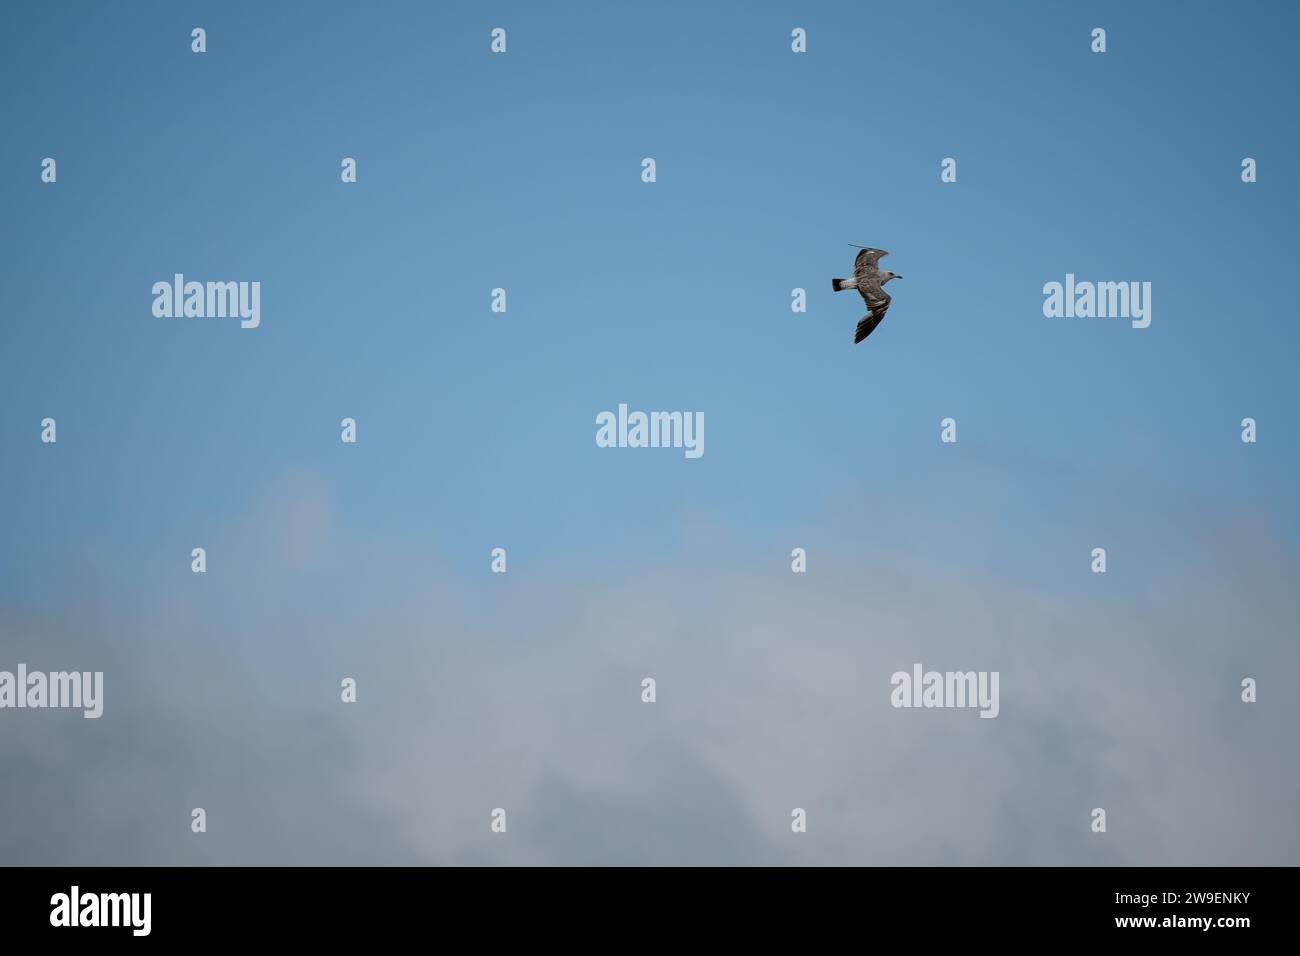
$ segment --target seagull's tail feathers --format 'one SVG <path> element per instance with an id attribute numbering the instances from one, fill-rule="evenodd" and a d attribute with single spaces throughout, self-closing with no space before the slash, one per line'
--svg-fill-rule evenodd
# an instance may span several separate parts
<path id="1" fill-rule="evenodd" d="M 836 278 L 832 280 L 833 284 L 833 291 L 839 291 L 856 287 L 856 279 L 844 279 Z"/>

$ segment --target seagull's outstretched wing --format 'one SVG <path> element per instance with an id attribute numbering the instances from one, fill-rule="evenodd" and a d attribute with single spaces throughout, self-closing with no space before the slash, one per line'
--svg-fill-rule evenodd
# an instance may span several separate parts
<path id="1" fill-rule="evenodd" d="M 877 261 L 890 253 L 874 248 L 865 248 L 860 251 L 855 260 L 854 277 L 861 279 L 865 274 L 877 271 Z"/>
<path id="2" fill-rule="evenodd" d="M 869 314 L 861 319 L 856 327 L 854 340 L 855 344 L 860 342 L 870 335 L 883 319 L 891 301 L 891 297 L 885 293 L 877 281 L 861 281 L 858 288 L 869 310 Z"/>

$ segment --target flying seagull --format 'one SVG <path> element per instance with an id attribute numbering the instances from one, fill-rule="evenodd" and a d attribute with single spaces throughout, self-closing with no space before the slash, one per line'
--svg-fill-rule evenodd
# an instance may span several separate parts
<path id="1" fill-rule="evenodd" d="M 833 279 L 833 290 L 838 291 L 857 288 L 870 312 L 857 323 L 854 340 L 855 344 L 865 340 L 883 319 L 891 301 L 891 297 L 882 288 L 890 279 L 902 277 L 891 272 L 878 270 L 877 263 L 889 253 L 880 249 L 859 247 L 861 251 L 857 254 L 852 279 Z"/>

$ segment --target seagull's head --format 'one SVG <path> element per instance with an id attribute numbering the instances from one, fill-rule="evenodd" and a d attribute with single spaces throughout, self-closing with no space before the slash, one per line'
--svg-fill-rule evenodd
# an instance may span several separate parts
<path id="1" fill-rule="evenodd" d="M 900 278 L 903 276 L 887 271 L 882 274 L 881 284 L 883 284 L 894 278 Z"/>

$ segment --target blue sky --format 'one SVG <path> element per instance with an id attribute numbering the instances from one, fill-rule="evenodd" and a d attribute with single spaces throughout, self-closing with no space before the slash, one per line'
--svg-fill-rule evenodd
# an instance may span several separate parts
<path id="1" fill-rule="evenodd" d="M 1083 8 L 829 5 L 550 9 L 446 4 L 370 9 L 238 5 L 26 10 L 6 41 L 5 250 L 15 280 L 4 285 L 5 443 L 17 453 L 50 413 L 63 431 L 56 458 L 24 452 L 4 478 L 23 507 L 5 577 L 63 561 L 46 521 L 143 549 L 165 529 L 202 531 L 270 475 L 304 465 L 334 476 L 357 523 L 438 541 L 479 563 L 485 543 L 509 539 L 526 552 L 607 550 L 615 529 L 650 547 L 668 543 L 679 513 L 700 510 L 758 534 L 781 533 L 814 503 L 851 485 L 897 481 L 900 462 L 936 468 L 938 419 L 956 416 L 963 448 L 1091 471 L 1138 458 L 1162 481 L 1206 493 L 1286 498 L 1282 519 L 1294 533 L 1295 451 L 1286 419 L 1297 340 L 1288 312 L 1289 228 L 1298 210 L 1284 167 L 1296 133 L 1281 117 L 1292 88 L 1278 69 L 1294 14 L 1279 5 L 1227 20 L 1123 5 Z M 706 457 L 602 452 L 594 446 L 594 414 L 623 400 L 635 407 L 704 410 L 708 424 Z M 154 319 L 149 287 L 178 270 L 195 279 L 260 279 L 266 316 L 260 330 Z M 1064 275 L 1153 282 L 1153 327 L 1043 318 L 1041 285 Z M 880 333 L 858 348 L 844 347 L 862 303 L 828 291 L 828 279 L 851 270 L 851 241 L 890 249 L 896 301 Z M 337 420 L 351 414 L 362 426 L 357 448 L 337 442 Z M 1259 420 L 1263 441 L 1248 449 L 1235 438 L 1243 415 Z M 509 53 L 491 57 L 486 34 L 498 22 L 509 29 Z M 56 156 L 61 180 L 51 189 L 37 178 L 42 157 Z M 191 54 L 187 34 L 199 22 L 209 31 L 209 53 Z M 791 26 L 809 30 L 809 54 L 789 52 Z M 359 183 L 339 182 L 341 156 L 359 159 Z M 1091 26 L 1108 28 L 1108 53 L 1088 52 Z M 1260 161 L 1260 182 L 1240 183 L 1241 157 Z M 508 289 L 509 313 L 489 312 L 490 288 Z M 809 289 L 808 314 L 788 310 L 793 287 Z M 640 183 L 641 157 L 657 158 L 659 182 Z M 958 183 L 939 183 L 939 161 L 958 159 Z"/>
<path id="2" fill-rule="evenodd" d="M 386 553 L 433 553 L 469 603 L 483 599 L 491 548 L 509 548 L 512 577 L 551 570 L 553 608 L 598 581 L 671 569 L 716 530 L 728 543 L 720 572 L 786 574 L 790 547 L 853 555 L 877 549 L 904 568 L 940 567 L 967 582 L 988 574 L 1064 601 L 1096 583 L 1085 573 L 1091 547 L 1110 547 L 1112 596 L 1215 578 L 1218 558 L 1191 542 L 1226 527 L 1257 532 L 1291 562 L 1300 528 L 1296 502 L 1294 260 L 1294 4 L 1128 4 L 822 3 L 25 4 L 10 11 L 0 44 L 2 112 L 0 328 L 0 601 L 37 616 L 80 603 L 90 589 L 147 608 L 189 581 L 189 549 L 220 539 L 303 476 L 326 490 L 341 536 L 377 550 L 350 554 L 351 567 Z M 154 318 L 150 287 L 179 271 L 189 279 L 261 281 L 262 325 Z M 706 454 L 597 449 L 595 415 L 618 406 L 704 412 Z M 1041 286 L 1073 272 L 1081 279 L 1152 283 L 1153 324 L 1043 317 Z M 851 242 L 889 249 L 894 304 L 871 339 L 851 344 L 862 301 L 829 285 L 852 270 Z M 940 445 L 939 420 L 957 418 L 959 444 Z M 507 28 L 508 54 L 489 54 L 489 31 Z M 43 417 L 58 419 L 58 445 L 39 444 Z M 1258 445 L 1239 441 L 1242 417 L 1259 421 Z M 341 157 L 357 158 L 359 182 L 340 183 Z M 358 420 L 359 443 L 339 442 L 341 418 Z M 39 181 L 43 157 L 58 159 L 58 184 Z M 792 28 L 808 30 L 808 54 L 790 53 Z M 808 313 L 790 312 L 792 288 L 808 289 Z M 208 53 L 190 52 L 192 27 L 207 29 Z M 495 286 L 508 289 L 508 313 L 488 309 Z M 1241 183 L 1240 161 L 1258 160 L 1259 182 Z M 640 182 L 641 158 L 656 158 L 658 182 Z M 939 182 L 943 158 L 957 158 L 958 182 Z M 1089 52 L 1094 26 L 1107 29 L 1108 52 Z"/>

